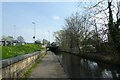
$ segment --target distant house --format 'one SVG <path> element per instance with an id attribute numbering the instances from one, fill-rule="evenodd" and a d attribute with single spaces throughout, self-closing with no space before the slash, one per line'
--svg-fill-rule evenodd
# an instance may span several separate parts
<path id="1" fill-rule="evenodd" d="M 0 42 L 0 46 L 14 46 L 18 44 L 19 43 L 18 40 L 5 41 L 3 40 L 1 41 Z M 23 44 L 23 43 L 22 42 L 22 44 Z"/>
<path id="2" fill-rule="evenodd" d="M 4 46 L 11 45 L 11 43 L 12 42 L 8 41 L 1 40 L 0 42 L 0 46 Z"/>
<path id="3" fill-rule="evenodd" d="M 17 40 L 13 40 L 11 41 L 13 46 L 18 45 L 22 45 L 27 44 L 25 42 L 21 42 Z"/>
<path id="4" fill-rule="evenodd" d="M 27 44 L 25 43 L 27 42 L 22 42 L 18 41 L 18 44 L 23 45 Z"/>
<path id="5" fill-rule="evenodd" d="M 0 41 L 0 46 L 5 46 L 5 41 L 3 40 Z"/>
<path id="6" fill-rule="evenodd" d="M 18 40 L 12 40 L 11 43 L 13 44 L 10 44 L 14 46 L 17 45 L 19 43 Z"/>

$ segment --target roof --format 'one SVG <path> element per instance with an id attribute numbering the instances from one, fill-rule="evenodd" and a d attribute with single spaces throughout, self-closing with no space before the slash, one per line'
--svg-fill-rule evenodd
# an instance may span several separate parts
<path id="1" fill-rule="evenodd" d="M 10 42 L 14 43 L 18 43 L 18 40 L 13 40 Z"/>

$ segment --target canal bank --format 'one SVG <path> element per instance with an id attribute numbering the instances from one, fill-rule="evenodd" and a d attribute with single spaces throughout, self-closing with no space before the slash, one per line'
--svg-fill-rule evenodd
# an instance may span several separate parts
<path id="1" fill-rule="evenodd" d="M 75 53 L 74 55 L 70 53 L 62 52 L 60 53 L 62 54 L 58 54 L 57 57 L 58 57 L 61 64 L 62 64 L 65 71 L 70 77 L 71 78 L 103 78 L 101 79 L 106 78 L 115 80 L 113 79 L 119 79 L 120 77 L 120 71 L 119 67 L 112 64 L 106 64 L 106 62 L 102 62 L 98 60 L 99 61 L 94 60 L 95 58 L 93 60 L 92 56 L 91 58 L 84 56 L 81 57 L 80 54 L 78 57 Z M 96 58 L 97 60 L 97 57 Z"/>
<path id="2" fill-rule="evenodd" d="M 94 54 L 90 53 L 82 54 L 77 53 L 73 53 L 65 51 L 59 51 L 59 53 L 63 53 L 72 55 L 82 57 L 83 58 L 92 60 L 96 62 L 97 61 L 98 62 L 102 62 L 108 64 L 109 64 L 120 67 L 120 63 L 119 60 L 120 62 L 119 55 L 114 57 L 115 56 L 108 56 L 92 53 Z"/>

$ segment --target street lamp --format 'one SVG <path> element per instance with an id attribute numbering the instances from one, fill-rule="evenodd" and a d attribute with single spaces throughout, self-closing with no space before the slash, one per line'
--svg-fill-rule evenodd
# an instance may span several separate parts
<path id="1" fill-rule="evenodd" d="M 34 36 L 33 37 L 35 43 L 36 30 L 36 27 L 35 22 L 32 22 L 32 23 L 34 26 Z"/>
<path id="2" fill-rule="evenodd" d="M 15 38 L 15 29 L 16 25 L 13 25 L 14 29 L 14 40 Z"/>
<path id="3" fill-rule="evenodd" d="M 48 31 L 49 37 L 49 43 L 50 41 L 50 31 Z"/>

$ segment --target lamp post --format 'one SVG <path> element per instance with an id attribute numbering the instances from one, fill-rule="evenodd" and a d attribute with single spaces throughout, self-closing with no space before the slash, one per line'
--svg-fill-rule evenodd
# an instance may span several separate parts
<path id="1" fill-rule="evenodd" d="M 35 22 L 32 22 L 32 23 L 34 26 L 34 36 L 33 37 L 35 43 L 36 30 L 36 26 Z"/>
<path id="2" fill-rule="evenodd" d="M 50 41 L 50 31 L 48 31 L 49 37 L 49 43 Z"/>
<path id="3" fill-rule="evenodd" d="M 16 25 L 13 25 L 14 29 L 14 40 L 15 38 L 15 29 Z"/>

